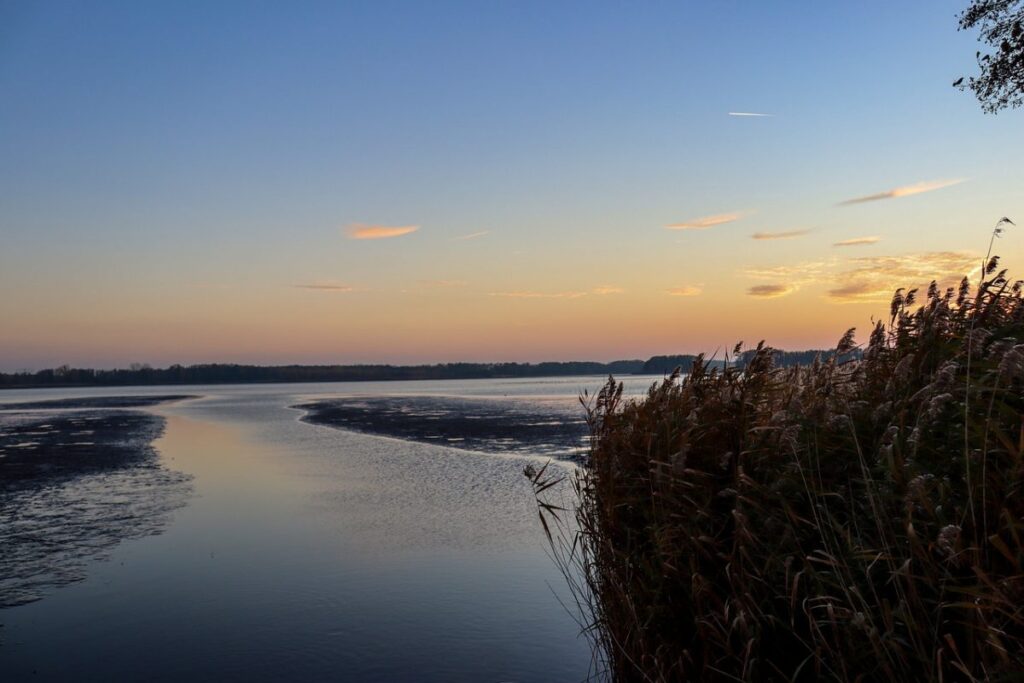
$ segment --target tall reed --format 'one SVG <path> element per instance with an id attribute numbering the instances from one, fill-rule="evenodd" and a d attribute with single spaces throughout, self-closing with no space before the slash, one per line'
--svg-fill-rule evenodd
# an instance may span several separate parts
<path id="1" fill-rule="evenodd" d="M 570 583 L 584 627 L 597 644 L 598 676 L 620 681 L 744 680 L 1017 680 L 1024 669 L 1024 311 L 1021 281 L 1010 283 L 995 256 L 985 263 L 980 284 L 942 290 L 933 282 L 917 308 L 918 291 L 896 291 L 887 324 L 876 324 L 859 360 L 844 360 L 854 348 L 852 329 L 839 341 L 836 357 L 795 368 L 775 368 L 770 347 L 758 345 L 744 367 L 712 367 L 701 358 L 686 377 L 676 374 L 653 386 L 642 400 L 627 400 L 613 378 L 595 397 L 584 397 L 592 436 L 588 459 L 571 478 L 577 496 L 568 510 L 549 501 L 554 480 L 549 470 L 528 468 L 554 557 Z"/>

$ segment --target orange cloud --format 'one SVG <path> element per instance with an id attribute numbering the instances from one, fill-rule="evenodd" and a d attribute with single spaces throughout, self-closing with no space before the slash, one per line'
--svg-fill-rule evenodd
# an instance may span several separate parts
<path id="1" fill-rule="evenodd" d="M 863 257 L 852 260 L 853 268 L 838 275 L 837 279 L 845 284 L 828 291 L 828 297 L 837 303 L 888 302 L 897 288 L 925 288 L 933 279 L 943 287 L 954 285 L 964 277 L 974 274 L 980 267 L 980 257 L 967 252 L 928 252 L 901 256 L 877 257 Z"/>
<path id="2" fill-rule="evenodd" d="M 784 280 L 795 285 L 807 284 L 827 276 L 834 268 L 837 262 L 834 258 L 822 261 L 812 261 L 772 267 L 752 267 L 744 269 L 741 274 L 746 277 L 763 280 Z"/>
<path id="3" fill-rule="evenodd" d="M 880 241 L 881 238 L 876 236 L 869 236 L 867 237 L 854 238 L 837 242 L 832 245 L 835 247 L 845 247 L 867 245 L 874 244 Z"/>
<path id="4" fill-rule="evenodd" d="M 910 185 L 898 187 L 893 189 L 878 193 L 846 200 L 839 203 L 839 205 L 849 205 L 880 200 L 910 196 L 933 191 L 965 182 L 966 178 L 949 180 L 925 181 Z"/>
<path id="5" fill-rule="evenodd" d="M 614 286 L 606 285 L 602 286 L 596 287 L 591 291 L 595 294 L 602 295 L 618 294 L 624 291 L 622 288 Z"/>
<path id="6" fill-rule="evenodd" d="M 748 295 L 763 298 L 776 298 L 785 296 L 793 292 L 797 289 L 791 285 L 783 284 L 768 284 L 764 285 L 758 285 L 750 287 L 747 291 Z"/>
<path id="7" fill-rule="evenodd" d="M 364 240 L 393 238 L 409 234 L 418 230 L 419 226 L 412 225 L 408 226 L 391 226 L 357 224 L 350 225 L 346 233 L 350 239 Z"/>
<path id="8" fill-rule="evenodd" d="M 741 218 L 743 214 L 739 213 L 725 213 L 698 218 L 679 223 L 666 225 L 665 228 L 671 230 L 703 230 L 720 225 L 732 222 Z"/>
<path id="9" fill-rule="evenodd" d="M 883 301 L 891 298 L 896 288 L 891 289 L 887 286 L 872 285 L 871 283 L 860 281 L 829 290 L 828 297 L 840 303 L 855 303 L 860 302 Z"/>
<path id="10" fill-rule="evenodd" d="M 586 292 L 575 291 L 559 292 L 552 293 L 531 291 L 512 291 L 508 292 L 491 292 L 489 296 L 508 298 L 537 299 L 573 299 L 586 296 Z"/>
<path id="11" fill-rule="evenodd" d="M 802 230 L 798 230 L 782 232 L 777 232 L 773 233 L 769 232 L 758 232 L 751 235 L 752 239 L 757 240 L 783 240 L 796 238 L 807 234 L 811 231 L 806 229 Z"/>
<path id="12" fill-rule="evenodd" d="M 702 291 L 701 287 L 690 285 L 677 287 L 666 290 L 666 293 L 672 296 L 683 297 L 688 297 L 700 295 Z"/>

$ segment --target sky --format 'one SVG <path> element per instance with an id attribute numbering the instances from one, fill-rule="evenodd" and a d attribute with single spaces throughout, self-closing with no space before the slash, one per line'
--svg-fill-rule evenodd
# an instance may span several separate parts
<path id="1" fill-rule="evenodd" d="M 830 347 L 852 326 L 863 340 L 896 288 L 953 282 L 979 268 L 995 222 L 1005 215 L 1017 221 L 994 246 L 1012 273 L 1024 274 L 1024 176 L 1016 154 L 1024 147 L 1024 110 L 985 115 L 972 95 L 950 87 L 955 78 L 975 73 L 976 35 L 957 31 L 956 16 L 967 0 L 842 3 L 791 2 L 507 3 L 22 2 L 0 0 L 0 370 L 210 362 L 275 363 L 396 363 L 643 358 L 656 354 L 716 352 L 761 340 L 787 350 Z"/>

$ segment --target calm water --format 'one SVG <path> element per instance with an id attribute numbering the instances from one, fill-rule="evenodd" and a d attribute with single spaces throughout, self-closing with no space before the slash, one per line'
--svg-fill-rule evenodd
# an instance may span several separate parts
<path id="1" fill-rule="evenodd" d="M 77 582 L 49 589 L 40 601 L 0 610 L 0 680 L 277 680 L 285 678 L 361 681 L 579 681 L 587 677 L 591 652 L 555 594 L 565 597 L 561 579 L 548 559 L 528 484 L 521 472 L 525 463 L 548 452 L 541 442 L 532 456 L 529 448 L 488 448 L 486 441 L 472 441 L 476 450 L 337 429 L 299 421 L 304 413 L 289 406 L 330 398 L 386 399 L 392 411 L 406 396 L 419 412 L 432 397 L 450 407 L 452 400 L 514 405 L 571 417 L 579 390 L 599 388 L 603 378 L 193 387 L 173 388 L 202 398 L 151 409 L 166 419 L 166 430 L 154 444 L 165 469 L 192 479 L 189 498 L 143 537 L 123 540 L 84 562 Z M 166 387 L 19 391 L 0 394 L 0 402 L 84 396 L 164 394 Z M 628 383 L 633 391 L 645 389 L 654 378 L 635 378 Z M 52 498 L 64 506 L 74 490 Z"/>

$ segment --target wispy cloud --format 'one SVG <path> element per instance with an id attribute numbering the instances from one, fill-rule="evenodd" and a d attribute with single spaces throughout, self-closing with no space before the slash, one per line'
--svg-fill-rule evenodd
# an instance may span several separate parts
<path id="1" fill-rule="evenodd" d="M 751 286 L 747 291 L 748 295 L 763 298 L 776 298 L 792 294 L 804 286 L 826 279 L 834 270 L 837 259 L 831 258 L 826 260 L 801 262 L 792 264 L 768 267 L 750 267 L 741 271 L 742 276 L 753 279 L 770 281 L 765 284 Z"/>
<path id="2" fill-rule="evenodd" d="M 729 223 L 740 219 L 744 215 L 740 213 L 726 213 L 707 216 L 673 224 L 666 225 L 665 228 L 671 230 L 703 230 L 720 225 Z"/>
<path id="3" fill-rule="evenodd" d="M 864 237 L 854 238 L 840 241 L 833 244 L 834 247 L 847 247 L 869 245 L 879 242 L 881 238 L 876 236 L 868 236 Z"/>
<path id="4" fill-rule="evenodd" d="M 673 288 L 665 290 L 668 295 L 679 297 L 690 297 L 699 295 L 702 291 L 701 287 L 693 285 L 687 285 Z"/>
<path id="5" fill-rule="evenodd" d="M 751 235 L 751 238 L 755 240 L 784 240 L 791 239 L 806 235 L 811 231 L 803 228 L 802 230 L 798 230 L 779 232 L 758 232 Z"/>
<path id="6" fill-rule="evenodd" d="M 980 267 L 980 257 L 969 252 L 948 252 L 927 252 L 893 256 L 869 256 L 844 259 L 833 257 L 818 261 L 812 261 L 769 267 L 750 267 L 740 271 L 741 276 L 768 282 L 749 288 L 748 295 L 764 297 L 778 297 L 806 288 L 813 288 L 824 293 L 829 300 L 835 303 L 849 303 L 888 302 L 897 288 L 925 288 L 934 279 L 943 287 L 955 285 L 964 275 L 973 276 Z"/>
<path id="7" fill-rule="evenodd" d="M 606 295 L 619 294 L 625 291 L 620 287 L 609 285 L 603 285 L 596 287 L 591 291 L 595 294 L 600 295 Z"/>
<path id="8" fill-rule="evenodd" d="M 841 303 L 851 303 L 875 301 L 883 301 L 892 296 L 895 289 L 890 290 L 886 287 L 881 288 L 867 282 L 861 281 L 835 288 L 829 290 L 828 294 L 831 299 Z"/>
<path id="9" fill-rule="evenodd" d="M 792 293 L 797 289 L 795 286 L 787 284 L 767 284 L 763 285 L 758 285 L 750 287 L 747 291 L 748 295 L 761 298 L 777 298 L 785 296 Z"/>
<path id="10" fill-rule="evenodd" d="M 737 117 L 773 117 L 773 114 L 754 112 L 728 112 L 728 116 Z"/>
<path id="11" fill-rule="evenodd" d="M 769 267 L 750 267 L 741 271 L 741 275 L 750 278 L 762 280 L 783 280 L 796 286 L 809 283 L 823 278 L 833 271 L 837 261 L 834 257 L 827 260 L 802 262 L 793 264 Z"/>
<path id="12" fill-rule="evenodd" d="M 898 187 L 890 190 L 838 202 L 840 206 L 904 197 L 933 191 L 962 183 L 967 179 L 953 179 L 946 180 L 925 181 L 910 185 Z"/>
<path id="13" fill-rule="evenodd" d="M 352 286 L 329 281 L 317 281 L 319 282 L 296 284 L 292 286 L 295 288 L 328 292 L 344 293 L 356 291 L 356 289 Z"/>
<path id="14" fill-rule="evenodd" d="M 973 275 L 980 267 L 980 257 L 968 252 L 927 252 L 900 256 L 862 257 L 851 260 L 852 268 L 835 276 L 843 284 L 828 291 L 829 298 L 838 303 L 883 302 L 890 300 L 896 288 L 924 288 L 934 279 L 943 287 L 955 285 L 962 277 Z"/>
<path id="15" fill-rule="evenodd" d="M 490 234 L 490 230 L 485 230 L 471 233 L 453 238 L 454 240 L 459 241 L 463 241 L 476 239 L 484 236 Z"/>
<path id="16" fill-rule="evenodd" d="M 346 232 L 350 239 L 362 240 L 394 238 L 412 233 L 418 230 L 419 226 L 414 225 L 400 226 L 367 225 L 357 223 L 349 226 Z"/>
<path id="17" fill-rule="evenodd" d="M 428 287 L 446 288 L 461 287 L 468 285 L 468 282 L 463 280 L 420 280 L 419 284 Z"/>
<path id="18" fill-rule="evenodd" d="M 554 292 L 520 291 L 510 291 L 506 292 L 493 292 L 489 293 L 490 296 L 506 298 L 531 299 L 574 299 L 586 296 L 588 292 L 576 291 Z"/>

